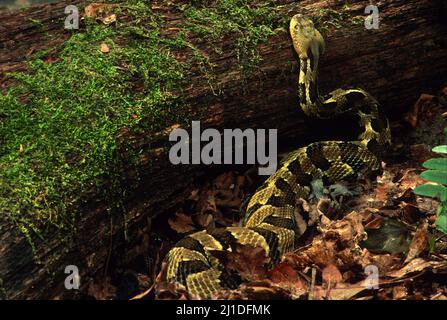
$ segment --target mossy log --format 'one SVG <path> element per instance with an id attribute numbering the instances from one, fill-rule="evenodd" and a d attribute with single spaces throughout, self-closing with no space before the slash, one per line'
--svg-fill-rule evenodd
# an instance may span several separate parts
<path id="1" fill-rule="evenodd" d="M 129 146 L 144 150 L 140 157 L 138 179 L 132 169 L 124 170 L 126 183 L 135 186 L 124 201 L 125 214 L 109 216 L 107 204 L 95 202 L 95 193 L 87 196 L 92 200 L 77 212 L 76 230 L 68 235 L 56 230 L 48 232 L 54 235 L 41 239 L 31 236 L 35 245 L 34 255 L 26 238 L 16 230 L 15 226 L 3 223 L 0 227 L 0 296 L 10 299 L 76 298 L 76 292 L 64 289 L 64 270 L 67 265 L 77 265 L 81 273 L 81 291 L 85 289 L 93 277 L 107 268 L 110 255 L 131 258 L 132 247 L 141 240 L 141 230 L 145 228 L 147 219 L 166 212 L 182 199 L 195 178 L 208 172 L 209 168 L 200 165 L 174 166 L 169 163 L 165 148 L 169 128 L 159 133 L 131 135 L 124 130 L 119 138 Z M 326 51 L 320 63 L 320 83 L 324 92 L 341 87 L 362 87 L 378 98 L 391 118 L 400 117 L 418 97 L 421 92 L 431 92 L 445 83 L 447 71 L 447 44 L 446 5 L 444 0 L 389 0 L 376 2 L 381 12 L 379 29 L 367 30 L 361 25 L 328 28 L 326 35 Z M 212 90 L 197 69 L 192 68 L 188 77 L 189 86 L 182 92 L 194 118 L 207 105 L 206 117 L 201 116 L 203 127 L 226 128 L 278 128 L 279 140 L 298 146 L 314 138 L 315 131 L 297 107 L 297 65 L 285 25 L 284 30 L 258 46 L 261 62 L 246 75 L 242 74 L 240 63 L 235 52 L 235 38 L 231 35 L 211 43 L 206 39 L 190 39 L 215 64 L 213 81 L 218 92 Z M 64 14 L 63 9 L 68 3 L 83 6 L 88 2 L 77 0 L 37 6 L 17 12 L 0 11 L 0 89 L 15 85 L 5 72 L 26 70 L 25 60 L 34 52 L 54 47 L 64 41 L 70 33 L 62 28 Z M 346 1 L 328 0 L 300 1 L 299 5 L 293 1 L 284 0 L 277 3 L 286 16 L 291 16 L 299 11 L 312 12 L 321 8 L 340 9 Z M 156 9 L 167 21 L 163 36 L 175 36 L 175 26 L 182 23 L 182 15 L 159 3 Z M 362 15 L 369 1 L 352 0 L 346 12 L 350 15 Z M 217 45 L 222 48 L 223 54 L 215 53 L 212 48 Z"/>

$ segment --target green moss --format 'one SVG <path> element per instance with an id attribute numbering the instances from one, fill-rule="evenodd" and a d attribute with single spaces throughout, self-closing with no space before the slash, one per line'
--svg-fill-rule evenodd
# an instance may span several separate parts
<path id="1" fill-rule="evenodd" d="M 67 216 L 68 209 L 77 203 L 82 193 L 100 186 L 105 179 L 115 181 L 112 172 L 118 167 L 116 133 L 123 127 L 134 128 L 144 119 L 144 130 L 154 130 L 176 120 L 181 113 L 172 112 L 167 115 L 165 106 L 174 98 L 169 92 L 182 81 L 183 68 L 171 55 L 169 49 L 162 41 L 156 28 L 145 29 L 144 42 L 135 37 L 134 29 L 138 29 L 138 24 L 122 30 L 90 23 L 84 32 L 74 33 L 60 49 L 57 62 L 48 61 L 45 52 L 41 53 L 29 64 L 31 72 L 13 74 L 20 84 L 12 88 L 0 97 L 1 122 L 0 133 L 0 214 L 17 224 L 24 235 L 28 237 L 31 230 L 40 235 L 42 225 L 73 226 L 73 216 Z M 111 51 L 106 54 L 100 51 L 100 43 L 106 43 Z M 136 80 L 141 87 L 136 94 L 134 87 Z"/>
<path id="2" fill-rule="evenodd" d="M 187 19 L 185 24 L 182 28 L 186 31 L 191 32 L 203 38 L 216 43 L 214 47 L 215 52 L 219 54 L 223 52 L 218 43 L 227 35 L 236 35 L 235 49 L 240 68 L 245 76 L 260 63 L 260 57 L 257 48 L 258 44 L 266 42 L 268 38 L 284 28 L 287 18 L 281 14 L 273 1 L 224 0 L 217 0 L 215 1 L 194 1 L 188 4 L 184 4 L 178 7 L 184 14 Z"/>
<path id="3" fill-rule="evenodd" d="M 124 165 L 118 153 L 117 133 L 123 128 L 136 132 L 148 133 L 175 123 L 188 123 L 187 104 L 172 92 L 180 93 L 191 64 L 177 61 L 173 52 L 183 50 L 192 55 L 208 83 L 213 88 L 213 67 L 206 56 L 186 39 L 193 32 L 207 40 L 216 40 L 228 34 L 237 34 L 236 51 L 243 72 L 260 61 L 255 46 L 275 33 L 282 19 L 273 9 L 274 1 L 266 1 L 253 4 L 249 1 L 235 0 L 197 1 L 177 8 L 188 18 L 176 37 L 169 38 L 159 35 L 164 19 L 152 12 L 149 1 L 139 0 L 117 1 L 131 18 L 129 22 L 107 26 L 87 20 L 85 30 L 73 32 L 70 38 L 57 49 L 57 57 L 49 57 L 51 50 L 40 52 L 29 62 L 30 72 L 12 74 L 19 83 L 0 95 L 0 218 L 14 223 L 31 244 L 34 234 L 44 239 L 47 228 L 74 229 L 76 225 L 76 213 L 83 204 L 82 195 L 93 190 L 99 201 L 104 200 L 109 204 L 109 211 L 125 213 L 121 205 L 129 191 L 122 181 Z M 140 150 L 130 150 L 126 160 L 137 168 Z M 107 54 L 100 51 L 101 43 L 106 43 L 110 50 Z"/>
<path id="4" fill-rule="evenodd" d="M 42 32 L 43 30 L 44 25 L 43 24 L 39 19 L 29 19 L 35 26 L 38 32 Z"/>
<path id="5" fill-rule="evenodd" d="M 346 28 L 350 26 L 363 26 L 364 22 L 364 16 L 353 16 L 352 14 L 350 5 L 347 3 L 337 9 L 329 8 L 320 8 L 313 13 L 314 21 L 316 26 L 322 34 L 326 34 L 328 30 L 335 29 L 339 29 Z"/>

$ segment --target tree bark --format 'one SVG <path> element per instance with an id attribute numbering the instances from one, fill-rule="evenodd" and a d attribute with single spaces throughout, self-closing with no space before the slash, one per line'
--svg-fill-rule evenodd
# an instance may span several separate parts
<path id="1" fill-rule="evenodd" d="M 145 150 L 140 159 L 139 177 L 130 167 L 124 169 L 126 184 L 137 186 L 125 200 L 125 214 L 111 217 L 107 214 L 107 204 L 94 202 L 95 194 L 88 196 L 93 200 L 78 214 L 77 231 L 67 237 L 56 232 L 45 240 L 33 239 L 36 244 L 35 260 L 27 240 L 16 231 L 14 226 L 3 223 L 0 227 L 0 294 L 10 299 L 27 299 L 75 297 L 75 294 L 64 289 L 64 270 L 67 265 L 78 265 L 81 275 L 81 291 L 85 289 L 92 277 L 107 266 L 111 255 L 130 256 L 133 246 L 141 240 L 141 229 L 145 228 L 147 219 L 166 212 L 183 199 L 194 179 L 210 170 L 203 166 L 171 166 L 164 147 L 170 128 L 160 132 L 136 136 L 123 131 L 118 138 L 128 146 Z M 323 92 L 342 87 L 362 87 L 374 95 L 381 103 L 390 117 L 400 117 L 423 92 L 431 92 L 445 83 L 447 70 L 447 43 L 446 6 L 444 0 L 388 0 L 377 2 L 380 12 L 380 25 L 378 30 L 367 30 L 361 26 L 329 30 L 326 36 L 326 51 L 320 62 L 320 85 Z M 233 39 L 230 35 L 218 43 L 210 43 L 205 39 L 192 39 L 199 49 L 209 56 L 211 63 L 216 64 L 214 81 L 220 92 L 216 95 L 199 73 L 193 68 L 188 76 L 190 86 L 183 91 L 192 114 L 197 116 L 205 104 L 209 108 L 206 118 L 201 117 L 202 127 L 225 128 L 277 128 L 280 144 L 296 147 L 307 142 L 317 134 L 313 123 L 308 121 L 298 109 L 297 86 L 297 65 L 288 33 L 284 31 L 258 47 L 262 61 L 248 78 L 242 77 Z M 15 84 L 5 72 L 26 70 L 25 60 L 35 51 L 53 47 L 63 42 L 70 34 L 62 28 L 66 4 L 86 5 L 86 1 L 77 0 L 38 6 L 19 12 L 0 12 L 0 88 L 6 88 Z M 339 8 L 346 2 L 339 0 L 317 0 L 296 2 L 284 0 L 280 2 L 285 15 L 291 16 L 301 10 L 305 12 L 321 8 Z M 170 27 L 183 22 L 184 17 L 164 5 L 159 5 L 157 10 L 165 16 L 167 23 L 164 36 L 175 36 Z M 369 1 L 351 0 L 349 12 L 355 15 L 362 14 Z M 221 47 L 224 53 L 218 56 L 212 49 L 215 45 Z M 36 26 L 31 19 L 40 19 L 42 26 Z M 125 228 L 128 238 L 123 238 Z"/>

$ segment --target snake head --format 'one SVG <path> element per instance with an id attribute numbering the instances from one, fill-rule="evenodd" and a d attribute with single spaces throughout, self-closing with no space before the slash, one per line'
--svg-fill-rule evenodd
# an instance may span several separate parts
<path id="1" fill-rule="evenodd" d="M 322 36 L 319 31 L 315 28 L 314 24 L 311 19 L 301 14 L 297 14 L 292 17 L 290 22 L 289 29 L 291 36 L 294 48 L 298 55 L 300 59 L 309 59 L 311 53 L 313 56 L 313 58 L 318 58 L 320 54 L 324 52 L 324 40 Z"/>

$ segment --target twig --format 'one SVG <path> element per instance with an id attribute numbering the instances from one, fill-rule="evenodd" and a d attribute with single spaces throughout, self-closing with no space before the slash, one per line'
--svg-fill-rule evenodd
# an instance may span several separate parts
<path id="1" fill-rule="evenodd" d="M 145 297 L 151 293 L 155 286 L 155 283 L 153 283 L 150 288 L 145 291 L 144 292 L 137 295 L 129 299 L 132 300 L 137 300 L 141 299 Z"/>
<path id="2" fill-rule="evenodd" d="M 316 268 L 312 268 L 312 278 L 311 285 L 309 293 L 308 300 L 313 300 L 314 296 L 314 291 L 316 276 Z"/>

